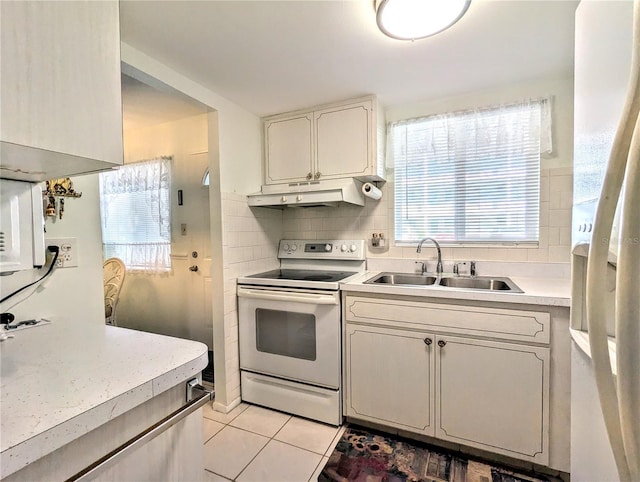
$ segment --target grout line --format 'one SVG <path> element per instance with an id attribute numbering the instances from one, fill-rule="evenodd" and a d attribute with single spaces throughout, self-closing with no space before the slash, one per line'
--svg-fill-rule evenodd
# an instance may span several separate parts
<path id="1" fill-rule="evenodd" d="M 325 457 L 323 453 L 313 451 L 303 447 L 287 442 L 273 438 L 271 440 L 287 445 L 294 448 L 297 448 L 315 455 L 320 455 L 321 457 Z"/>
<path id="2" fill-rule="evenodd" d="M 336 434 L 332 440 L 329 446 L 325 451 L 323 455 L 328 457 L 332 453 L 343 434 L 346 429 L 346 423 L 339 428 Z"/>
<path id="3" fill-rule="evenodd" d="M 302 447 L 280 440 L 275 439 L 275 436 L 283 430 L 283 429 L 294 416 L 290 415 L 281 427 L 277 430 L 273 436 L 269 437 L 263 434 L 239 427 L 234 426 L 229 424 L 234 420 L 252 405 L 247 405 L 247 407 L 239 414 L 227 423 L 221 422 L 214 420 L 212 421 L 220 423 L 226 427 L 230 427 L 236 429 L 249 433 L 261 436 L 269 439 L 261 449 L 256 454 L 232 480 L 236 481 L 241 475 L 266 447 L 272 441 L 278 442 L 307 452 L 311 454 L 320 456 L 320 460 L 313 470 L 308 482 L 312 482 L 312 478 L 318 468 L 323 462 L 325 458 L 329 459 L 327 453 L 330 449 L 332 451 L 335 445 L 346 429 L 346 424 L 339 426 L 327 449 L 323 453 L 315 452 L 306 448 Z M 223 431 L 224 427 L 206 441 L 203 445 L 208 442 Z M 224 478 L 226 477 L 209 470 L 208 471 Z"/>
<path id="4" fill-rule="evenodd" d="M 324 458 L 324 456 L 321 456 L 321 458 L 319 462 L 314 469 L 309 479 L 308 478 L 308 482 L 314 482 L 312 479 L 314 474 L 315 474 L 320 466 L 323 462 Z M 317 479 L 316 480 L 317 482 Z"/>
<path id="5" fill-rule="evenodd" d="M 265 444 L 256 454 L 245 466 L 238 474 L 233 480 L 235 481 L 251 464 L 265 448 L 269 443 L 272 439 L 269 439 Z M 249 432 L 252 433 L 254 432 Z"/>
<path id="6" fill-rule="evenodd" d="M 221 477 L 225 480 L 229 480 L 233 481 L 235 479 L 229 479 L 222 475 L 212 471 L 205 468 L 205 472 L 209 472 L 210 473 L 219 476 L 217 477 Z"/>

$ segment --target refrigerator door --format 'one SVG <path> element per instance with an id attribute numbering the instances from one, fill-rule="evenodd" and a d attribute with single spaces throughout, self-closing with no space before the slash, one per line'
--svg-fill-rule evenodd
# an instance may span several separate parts
<path id="1" fill-rule="evenodd" d="M 588 339 L 581 343 L 574 337 L 571 348 L 571 395 L 572 399 L 571 410 L 571 479 L 578 481 L 614 481 L 618 479 L 618 474 L 612 450 L 609 442 L 597 391 L 591 357 L 584 349 L 584 343 L 588 344 Z"/>
<path id="2" fill-rule="evenodd" d="M 599 472 L 605 480 L 640 481 L 640 378 L 637 373 L 640 362 L 640 216 L 640 122 L 638 118 L 640 110 L 640 0 L 632 2 L 581 2 L 576 12 L 576 32 L 574 190 L 574 241 L 589 242 L 587 257 L 577 256 L 582 246 L 578 243 L 574 249 L 572 317 L 572 328 L 588 329 L 588 334 L 573 332 L 572 414 L 572 477 L 576 477 L 585 466 L 594 465 L 584 475 L 589 481 Z M 585 445 L 583 429 L 591 418 L 596 426 L 604 427 L 610 451 L 601 448 L 603 440 Z M 614 301 L 606 294 L 613 291 L 607 275 L 610 270 L 610 249 L 617 253 Z M 593 415 L 594 407 L 589 405 L 595 386 L 603 419 Z M 611 472 L 610 453 L 615 463 L 617 475 Z M 592 198 L 600 182 L 602 187 L 596 198 Z M 613 362 L 612 349 L 618 355 Z"/>

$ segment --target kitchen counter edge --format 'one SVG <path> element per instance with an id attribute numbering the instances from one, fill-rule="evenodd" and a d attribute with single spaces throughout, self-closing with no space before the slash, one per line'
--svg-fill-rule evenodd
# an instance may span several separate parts
<path id="1" fill-rule="evenodd" d="M 445 287 L 419 286 L 400 286 L 365 284 L 364 282 L 378 275 L 380 271 L 367 271 L 345 283 L 341 284 L 341 290 L 347 292 L 355 292 L 386 295 L 397 295 L 456 300 L 481 301 L 506 303 L 566 307 L 570 307 L 570 280 L 562 278 L 537 278 L 515 277 L 509 277 L 524 293 L 518 293 L 464 289 L 454 289 Z"/>
<path id="2" fill-rule="evenodd" d="M 27 362 L 26 372 L 19 368 L 3 369 L 2 390 L 2 419 L 3 437 L 0 458 L 0 480 L 87 433 L 177 385 L 200 374 L 208 362 L 208 347 L 203 343 L 111 326 L 94 326 L 53 321 L 50 325 L 32 328 L 16 334 L 16 339 L 5 340 L 0 351 L 4 368 L 17 362 L 38 344 L 43 352 L 41 361 Z M 87 373 L 83 373 L 82 368 L 62 380 L 73 385 L 89 384 L 86 388 L 69 387 L 69 390 L 46 390 L 47 370 L 51 376 L 56 376 L 55 356 L 81 366 L 84 361 Z M 39 379 L 42 385 L 36 397 L 27 383 L 37 384 Z M 83 338 L 88 342 L 81 349 L 76 341 Z M 133 346 L 138 350 L 134 354 L 130 353 Z"/>

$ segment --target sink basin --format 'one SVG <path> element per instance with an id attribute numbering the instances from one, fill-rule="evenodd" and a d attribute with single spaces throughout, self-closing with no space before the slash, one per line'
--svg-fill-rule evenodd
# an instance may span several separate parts
<path id="1" fill-rule="evenodd" d="M 504 277 L 449 277 L 447 276 L 439 278 L 435 276 L 404 273 L 396 273 L 384 272 L 364 282 L 364 284 L 425 286 L 471 290 L 499 291 L 517 293 L 522 293 L 522 290 L 508 278 Z"/>
<path id="2" fill-rule="evenodd" d="M 422 286 L 429 285 L 434 285 L 438 278 L 433 276 L 425 275 L 402 273 L 382 273 L 364 282 L 366 284 L 375 284 L 398 285 L 418 285 Z"/>
<path id="3" fill-rule="evenodd" d="M 506 291 L 522 293 L 522 291 L 508 278 L 474 277 L 476 278 L 452 277 L 440 279 L 440 285 L 446 287 L 454 288 L 471 289 L 497 291 Z"/>

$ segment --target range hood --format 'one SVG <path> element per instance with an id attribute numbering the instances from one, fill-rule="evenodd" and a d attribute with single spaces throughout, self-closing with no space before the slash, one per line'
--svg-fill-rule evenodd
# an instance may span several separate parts
<path id="1" fill-rule="evenodd" d="M 344 179 L 297 183 L 278 185 L 264 185 L 260 193 L 248 195 L 248 205 L 254 207 L 282 208 L 287 207 L 300 207 L 337 206 L 342 203 L 346 203 L 361 206 L 365 204 L 361 181 L 351 179 Z"/>

